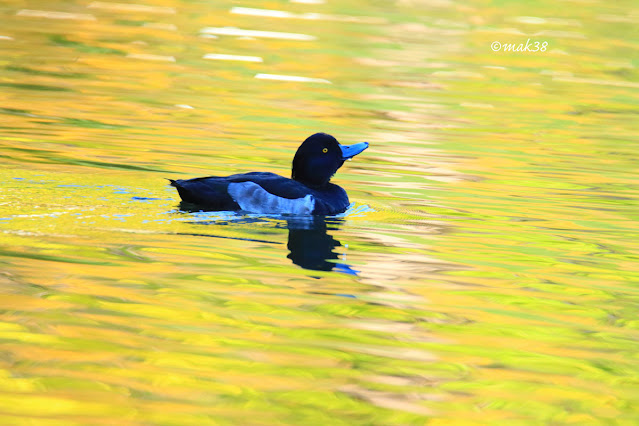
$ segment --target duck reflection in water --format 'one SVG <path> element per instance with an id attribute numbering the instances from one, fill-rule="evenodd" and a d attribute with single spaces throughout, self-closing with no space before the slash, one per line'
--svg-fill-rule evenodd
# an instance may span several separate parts
<path id="1" fill-rule="evenodd" d="M 343 245 L 327 232 L 331 230 L 338 230 L 344 219 L 317 215 L 313 216 L 279 216 L 278 219 L 286 219 L 286 224 L 280 221 L 276 227 L 286 227 L 288 231 L 288 240 L 287 247 L 289 251 L 287 258 L 297 265 L 305 269 L 321 271 L 333 271 L 355 275 L 359 272 L 344 262 L 337 262 L 339 255 L 334 249 Z M 243 217 L 241 218 L 231 218 L 227 221 L 197 221 L 191 223 L 203 225 L 221 225 L 230 223 L 239 224 L 274 223 L 262 217 Z M 180 235 L 188 235 L 227 239 L 236 239 L 276 244 L 281 244 L 276 242 L 247 238 L 228 237 L 209 234 L 180 233 Z M 187 204 L 181 204 L 179 209 L 185 212 L 205 214 L 207 212 L 197 211 Z"/>
<path id="2" fill-rule="evenodd" d="M 354 275 L 358 272 L 345 263 L 331 262 L 339 259 L 339 255 L 334 251 L 336 247 L 341 246 L 340 242 L 327 232 L 329 228 L 336 231 L 343 220 L 334 218 L 328 219 L 324 216 L 301 216 L 299 217 L 287 218 L 287 226 L 289 233 L 287 246 L 290 252 L 287 257 L 295 264 L 305 269 L 327 271 L 333 270 Z"/>

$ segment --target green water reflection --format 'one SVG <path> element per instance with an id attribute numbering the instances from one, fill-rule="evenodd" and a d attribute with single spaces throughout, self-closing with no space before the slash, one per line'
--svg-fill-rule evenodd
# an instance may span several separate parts
<path id="1" fill-rule="evenodd" d="M 483 2 L 475 1 L 211 2 L 171 0 L 130 3 L 39 1 L 4 3 L 0 33 L 0 232 L 0 424 L 439 424 L 636 424 L 639 395 L 637 341 L 639 203 L 638 162 L 639 19 L 634 2 Z M 257 170 L 289 175 L 291 159 L 300 141 L 316 131 L 330 132 L 343 142 L 371 141 L 367 154 L 345 164 L 334 179 L 355 203 L 345 215 L 324 221 L 179 211 L 177 195 L 164 179 L 228 174 Z M 494 52 L 490 43 L 525 43 L 527 39 L 549 42 L 547 52 Z"/>

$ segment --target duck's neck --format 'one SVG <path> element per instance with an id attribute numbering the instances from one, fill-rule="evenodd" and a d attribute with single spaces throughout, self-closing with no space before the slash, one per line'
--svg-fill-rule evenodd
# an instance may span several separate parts
<path id="1" fill-rule="evenodd" d="M 310 188 L 319 190 L 322 189 L 326 188 L 329 184 L 329 180 L 322 182 L 313 181 L 309 181 L 305 179 L 297 177 L 293 173 L 292 179 L 296 181 L 301 183 Z"/>

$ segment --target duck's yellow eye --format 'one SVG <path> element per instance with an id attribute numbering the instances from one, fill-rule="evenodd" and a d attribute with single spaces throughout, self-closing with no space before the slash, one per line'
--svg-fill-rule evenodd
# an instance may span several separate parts
<path id="1" fill-rule="evenodd" d="M 323 148 L 322 152 L 323 150 L 323 153 L 327 153 L 328 152 L 328 148 Z"/>

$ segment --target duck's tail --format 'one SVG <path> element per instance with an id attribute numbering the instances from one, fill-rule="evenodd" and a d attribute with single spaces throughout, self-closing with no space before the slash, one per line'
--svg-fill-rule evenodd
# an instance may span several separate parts
<path id="1" fill-rule="evenodd" d="M 170 185 L 176 188 L 182 200 L 188 202 L 196 202 L 197 198 L 197 193 L 194 193 L 188 184 L 184 186 L 185 180 L 180 179 L 176 180 L 166 178 L 170 183 Z"/>

